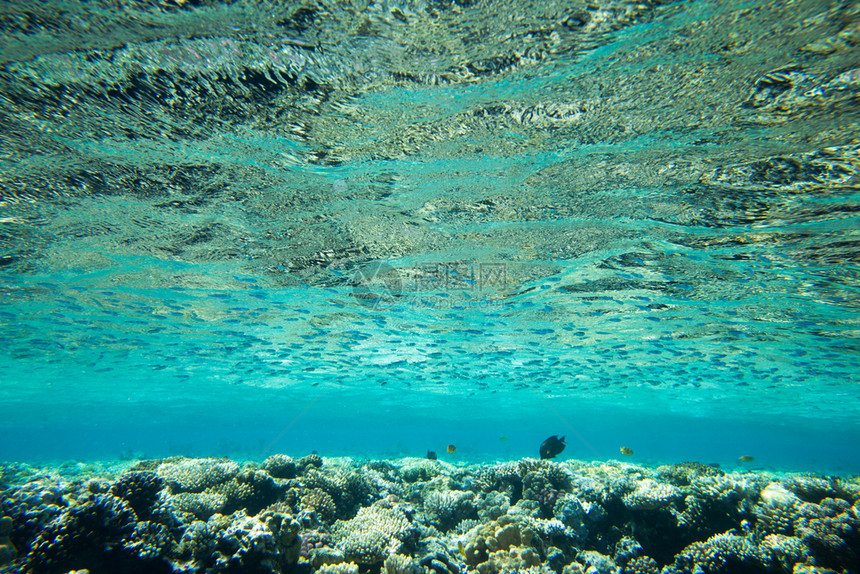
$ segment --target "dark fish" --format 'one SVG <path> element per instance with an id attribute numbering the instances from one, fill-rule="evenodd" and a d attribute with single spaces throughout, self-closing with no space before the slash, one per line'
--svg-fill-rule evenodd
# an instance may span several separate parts
<path id="1" fill-rule="evenodd" d="M 744 462 L 752 462 L 756 459 L 753 456 L 749 455 L 743 455 L 738 458 L 739 461 Z"/>
<path id="2" fill-rule="evenodd" d="M 539 450 L 541 459 L 546 459 L 553 458 L 562 452 L 566 446 L 564 442 L 566 437 L 562 436 L 560 439 L 556 434 L 543 441 Z"/>
<path id="3" fill-rule="evenodd" d="M 427 459 L 432 460 L 437 460 L 437 456 L 435 451 L 429 450 L 428 449 L 426 456 Z"/>
<path id="4" fill-rule="evenodd" d="M 455 445 L 451 444 L 450 443 L 447 447 L 447 452 L 448 454 L 452 454 L 457 451 Z"/>

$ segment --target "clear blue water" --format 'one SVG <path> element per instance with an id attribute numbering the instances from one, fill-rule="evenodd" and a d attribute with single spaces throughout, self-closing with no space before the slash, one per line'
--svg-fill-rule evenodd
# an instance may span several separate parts
<path id="1" fill-rule="evenodd" d="M 277 452 L 367 457 L 417 455 L 456 444 L 451 460 L 476 461 L 534 456 L 547 435 L 568 435 L 565 457 L 605 461 L 628 445 L 638 462 L 712 461 L 734 470 L 742 454 L 756 457 L 744 467 L 846 473 L 860 473 L 860 284 L 858 206 L 860 60 L 855 43 L 860 15 L 848 4 L 691 1 L 508 6 L 498 2 L 363 2 L 310 5 L 233 2 L 131 3 L 121 10 L 109 3 L 9 4 L 3 15 L 0 51 L 0 340 L 0 459 L 25 461 L 185 455 L 265 456 Z"/>

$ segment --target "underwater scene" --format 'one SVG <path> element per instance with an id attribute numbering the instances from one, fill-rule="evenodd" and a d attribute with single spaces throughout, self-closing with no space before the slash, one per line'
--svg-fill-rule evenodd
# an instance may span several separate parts
<path id="1" fill-rule="evenodd" d="M 855 1 L 657 0 L 97 0 L 7 1 L 0 13 L 0 573 L 527 574 L 860 574 L 860 3 Z"/>

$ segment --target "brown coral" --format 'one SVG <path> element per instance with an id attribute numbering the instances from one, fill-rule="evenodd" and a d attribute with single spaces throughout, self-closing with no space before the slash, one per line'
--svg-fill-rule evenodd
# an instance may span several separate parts
<path id="1" fill-rule="evenodd" d="M 523 546 L 515 546 L 508 549 L 496 551 L 489 554 L 487 560 L 479 564 L 474 568 L 481 574 L 499 574 L 502 572 L 519 572 L 529 568 L 541 565 L 541 560 L 534 548 Z"/>
<path id="2" fill-rule="evenodd" d="M 479 564 L 488 560 L 491 553 L 506 550 L 513 546 L 529 545 L 534 537 L 534 532 L 525 526 L 522 521 L 506 514 L 495 521 L 478 525 L 468 532 L 462 545 L 462 552 L 468 565 L 474 568 Z"/>

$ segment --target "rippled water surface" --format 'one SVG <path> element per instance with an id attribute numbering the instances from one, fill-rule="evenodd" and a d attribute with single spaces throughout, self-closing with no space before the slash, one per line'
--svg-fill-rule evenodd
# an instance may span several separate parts
<path id="1" fill-rule="evenodd" d="M 851 2 L 614 1 L 586 2 L 417 1 L 174 2 L 6 2 L 0 10 L 0 340 L 0 459 L 290 451 L 399 456 L 456 444 L 463 459 L 532 456 L 546 435 L 568 435 L 567 457 L 607 459 L 628 445 L 640 461 L 698 460 L 736 466 L 740 455 L 753 455 L 759 465 L 860 473 L 860 263 L 860 6 Z"/>

